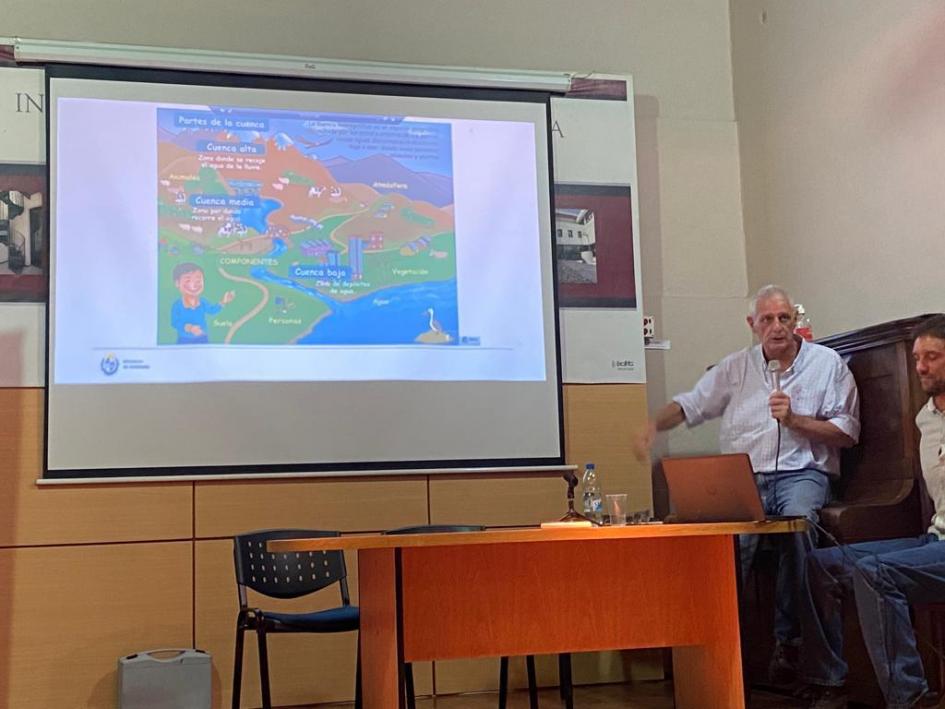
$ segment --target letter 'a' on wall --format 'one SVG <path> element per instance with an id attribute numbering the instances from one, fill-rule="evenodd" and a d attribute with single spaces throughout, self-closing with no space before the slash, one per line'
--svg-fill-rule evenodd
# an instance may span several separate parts
<path id="1" fill-rule="evenodd" d="M 563 462 L 561 391 L 554 276 L 548 94 L 537 91 L 441 88 L 61 65 L 46 69 L 50 208 L 46 476 L 56 478 L 278 472 L 342 472 L 559 465 Z"/>

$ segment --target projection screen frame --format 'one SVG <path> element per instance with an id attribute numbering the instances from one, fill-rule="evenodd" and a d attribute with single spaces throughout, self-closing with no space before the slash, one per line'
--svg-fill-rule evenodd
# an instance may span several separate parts
<path id="1" fill-rule="evenodd" d="M 0 47 L 11 47 L 13 60 L 20 64 L 62 64 L 130 68 L 143 68 L 267 76 L 415 85 L 537 90 L 557 94 L 567 94 L 575 74 L 571 72 L 464 67 L 309 57 L 167 47 L 13 37 L 0 37 Z"/>
<path id="2" fill-rule="evenodd" d="M 47 307 L 45 320 L 47 385 L 44 389 L 44 425 L 43 478 L 37 482 L 45 485 L 56 484 L 265 479 L 287 479 L 318 477 L 400 476 L 439 474 L 476 474 L 499 473 L 515 475 L 532 474 L 542 476 L 573 468 L 565 463 L 565 443 L 560 321 L 558 315 L 558 281 L 552 248 L 551 279 L 552 283 L 555 371 L 557 387 L 558 455 L 549 457 L 437 460 L 400 460 L 395 462 L 337 463 L 282 463 L 259 465 L 230 465 L 123 468 L 48 469 L 49 395 L 51 378 L 50 317 L 51 305 Z M 46 96 L 50 96 L 50 78 L 95 78 L 99 80 L 172 83 L 297 91 L 325 91 L 333 93 L 372 93 L 381 95 L 544 103 L 550 195 L 550 224 L 554 223 L 554 174 L 549 90 L 478 88 L 467 89 L 454 85 L 356 81 L 265 74 L 215 73 L 157 68 L 130 68 L 111 65 L 54 64 L 46 67 Z M 45 111 L 47 154 L 47 184 L 51 185 L 51 109 Z M 50 260 L 51 239 L 47 238 L 45 245 L 47 264 Z M 52 214 L 52 205 L 46 214 L 48 235 Z M 49 288 L 53 270 L 47 267 L 45 276 Z M 535 94 L 543 94 L 543 101 L 536 101 Z M 553 230 L 544 237 L 553 239 Z"/>

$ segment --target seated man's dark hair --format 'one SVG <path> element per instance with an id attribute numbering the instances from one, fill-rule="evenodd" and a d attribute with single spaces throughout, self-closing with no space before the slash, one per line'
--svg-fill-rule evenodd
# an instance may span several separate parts
<path id="1" fill-rule="evenodd" d="M 913 338 L 916 339 L 920 337 L 933 337 L 937 339 L 945 340 L 945 314 L 937 314 L 928 318 L 913 329 Z"/>

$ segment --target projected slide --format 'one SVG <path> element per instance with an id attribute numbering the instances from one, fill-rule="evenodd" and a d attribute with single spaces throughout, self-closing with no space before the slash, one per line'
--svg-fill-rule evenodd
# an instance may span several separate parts
<path id="1" fill-rule="evenodd" d="M 157 108 L 157 342 L 161 345 L 228 344 L 253 345 L 456 345 L 459 340 L 451 124 L 390 116 L 250 110 L 215 106 L 206 110 Z"/>
<path id="2" fill-rule="evenodd" d="M 537 114 L 533 107 L 433 101 L 424 99 L 272 94 L 278 105 L 243 100 L 248 94 L 209 87 L 179 88 L 155 101 L 153 86 L 116 85 L 116 99 L 102 83 L 102 96 L 59 97 L 56 103 L 52 275 L 55 379 L 63 383 L 174 383 L 234 381 L 547 381 L 554 357 L 550 238 L 544 186 L 539 189 Z"/>

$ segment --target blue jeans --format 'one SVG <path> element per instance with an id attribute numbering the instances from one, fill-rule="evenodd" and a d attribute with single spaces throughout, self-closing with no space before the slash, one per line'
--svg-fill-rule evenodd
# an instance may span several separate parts
<path id="1" fill-rule="evenodd" d="M 803 634 L 801 674 L 808 683 L 838 687 L 845 681 L 848 667 L 843 657 L 841 602 L 843 594 L 853 592 L 864 641 L 879 683 L 889 707 L 909 707 L 928 689 L 909 612 L 909 603 L 945 602 L 945 546 L 931 533 L 919 537 L 877 541 L 816 550 L 808 558 L 800 608 Z"/>
<path id="2" fill-rule="evenodd" d="M 816 547 L 816 531 L 810 526 L 807 532 L 781 535 L 773 540 L 779 545 L 779 562 L 776 587 L 774 631 L 777 642 L 796 646 L 800 641 L 800 627 L 797 609 L 797 600 L 801 591 L 805 558 L 808 552 Z M 755 476 L 765 513 L 769 515 L 794 515 L 803 516 L 812 521 L 819 520 L 819 512 L 829 499 L 829 480 L 826 474 L 811 468 L 773 473 L 759 473 Z M 741 571 L 743 582 L 747 580 L 758 545 L 760 535 L 739 535 L 739 544 Z"/>

